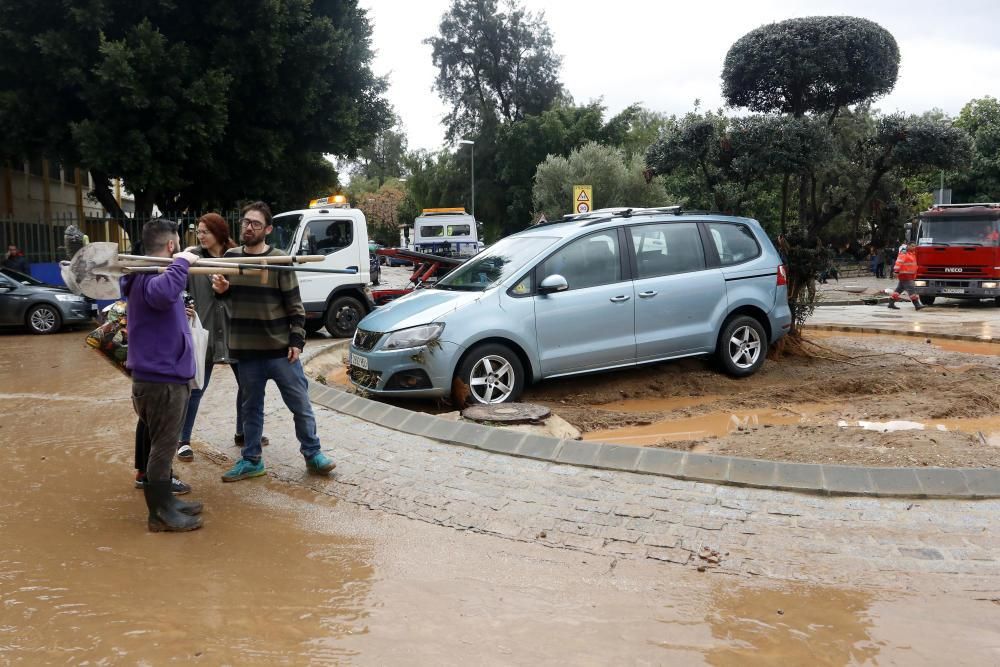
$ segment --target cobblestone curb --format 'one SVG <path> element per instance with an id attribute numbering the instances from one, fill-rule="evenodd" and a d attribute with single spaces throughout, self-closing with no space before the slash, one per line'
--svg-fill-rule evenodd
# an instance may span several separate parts
<path id="1" fill-rule="evenodd" d="M 327 408 L 398 431 L 492 453 L 584 467 L 670 477 L 683 480 L 827 495 L 920 498 L 977 499 L 1000 497 L 1000 469 L 886 468 L 780 462 L 592 442 L 558 439 L 485 426 L 469 422 L 453 422 L 360 397 L 309 380 L 312 401 Z"/>

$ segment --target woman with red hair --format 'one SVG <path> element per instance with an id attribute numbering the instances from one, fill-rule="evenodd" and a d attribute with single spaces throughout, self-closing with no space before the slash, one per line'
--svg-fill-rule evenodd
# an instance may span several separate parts
<path id="1" fill-rule="evenodd" d="M 230 358 L 228 349 L 229 329 L 229 301 L 216 298 L 211 286 L 210 275 L 188 275 L 188 292 L 194 301 L 194 306 L 203 326 L 209 333 L 208 355 L 206 359 L 203 389 L 192 389 L 184 425 L 179 438 L 177 457 L 184 462 L 193 460 L 194 452 L 190 445 L 191 436 L 201 400 L 210 380 L 213 363 L 229 363 L 239 383 L 239 376 L 235 362 Z M 200 244 L 190 250 L 203 258 L 214 259 L 222 257 L 228 249 L 237 245 L 231 237 L 228 222 L 218 213 L 207 213 L 198 219 L 196 233 Z M 237 394 L 235 441 L 237 445 L 242 445 L 243 434 L 241 409 L 242 399 L 242 389 Z M 266 438 L 262 438 L 262 444 L 267 444 Z"/>

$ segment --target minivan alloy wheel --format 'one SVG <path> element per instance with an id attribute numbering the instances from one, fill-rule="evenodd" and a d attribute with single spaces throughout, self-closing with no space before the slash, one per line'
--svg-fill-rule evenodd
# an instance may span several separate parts
<path id="1" fill-rule="evenodd" d="M 737 328 L 733 333 L 728 342 L 728 351 L 734 365 L 741 369 L 749 369 L 756 363 L 761 353 L 762 347 L 760 338 L 757 332 L 753 327 L 745 325 Z"/>
<path id="2" fill-rule="evenodd" d="M 518 356 L 508 347 L 500 343 L 489 342 L 475 346 L 463 358 L 456 372 L 456 378 L 464 389 L 453 397 L 460 403 L 494 404 L 518 401 L 523 391 L 525 383 L 524 369 Z"/>
<path id="3" fill-rule="evenodd" d="M 508 399 L 514 389 L 515 383 L 515 375 L 514 370 L 510 363 L 502 357 L 494 355 L 489 355 L 478 360 L 472 370 L 470 388 L 478 402 L 489 404 L 494 403 L 501 403 Z"/>

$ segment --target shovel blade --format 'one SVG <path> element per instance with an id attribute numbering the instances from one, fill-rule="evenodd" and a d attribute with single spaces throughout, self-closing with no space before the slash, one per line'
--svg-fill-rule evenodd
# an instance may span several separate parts
<path id="1" fill-rule="evenodd" d="M 120 266 L 117 260 L 118 244 L 111 242 L 95 242 L 84 246 L 76 252 L 69 263 L 61 266 L 61 273 L 65 283 L 75 293 L 101 300 L 117 299 L 121 297 L 118 279 L 121 275 Z"/>

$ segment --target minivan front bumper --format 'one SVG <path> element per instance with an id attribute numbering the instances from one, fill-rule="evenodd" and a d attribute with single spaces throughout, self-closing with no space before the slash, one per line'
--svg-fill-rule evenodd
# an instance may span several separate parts
<path id="1" fill-rule="evenodd" d="M 348 375 L 353 385 L 374 395 L 390 397 L 441 397 L 450 394 L 454 362 L 463 350 L 458 344 L 438 340 L 430 344 L 412 348 L 393 350 L 361 350 L 353 343 L 349 346 Z"/>

